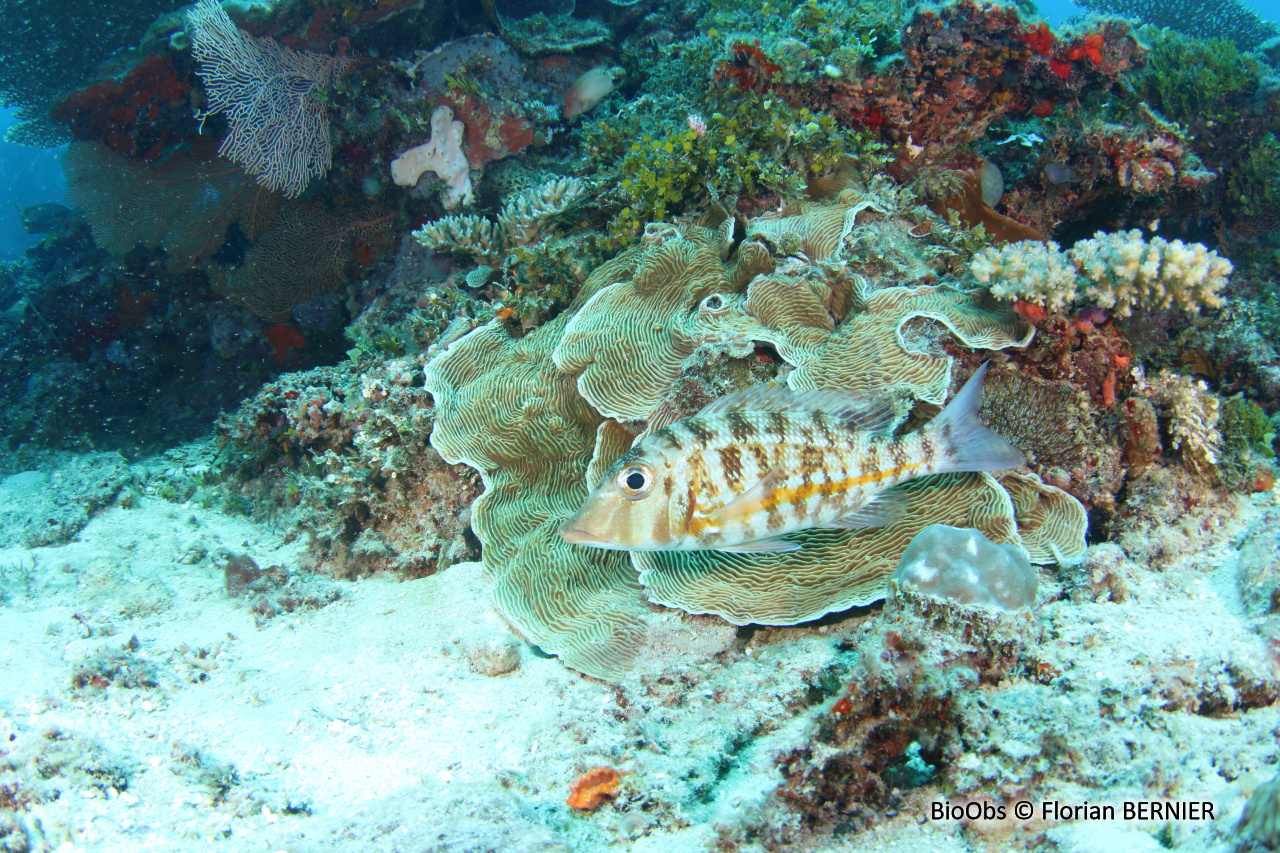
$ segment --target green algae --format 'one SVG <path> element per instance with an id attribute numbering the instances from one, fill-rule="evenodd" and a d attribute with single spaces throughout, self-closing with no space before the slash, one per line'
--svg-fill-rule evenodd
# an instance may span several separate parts
<path id="1" fill-rule="evenodd" d="M 1139 34 L 1149 48 L 1146 71 L 1137 76 L 1135 83 L 1137 94 L 1170 119 L 1185 124 L 1197 135 L 1215 126 L 1237 121 L 1250 107 L 1261 80 L 1261 63 L 1252 56 L 1241 53 L 1232 42 L 1224 39 L 1197 39 L 1173 31 L 1144 27 Z"/>

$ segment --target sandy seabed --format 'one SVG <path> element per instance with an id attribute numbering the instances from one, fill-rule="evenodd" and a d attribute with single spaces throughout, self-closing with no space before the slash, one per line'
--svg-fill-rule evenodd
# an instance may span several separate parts
<path id="1" fill-rule="evenodd" d="M 784 780 L 778 759 L 810 744 L 829 722 L 839 683 L 887 615 L 875 607 L 795 629 L 736 629 L 719 621 L 656 608 L 634 678 L 615 686 L 585 678 L 515 637 L 490 607 L 479 563 L 460 564 L 420 580 L 308 581 L 319 604 L 265 617 L 252 598 L 227 594 L 225 565 L 232 553 L 303 576 L 304 541 L 213 510 L 142 496 L 102 509 L 66 544 L 0 551 L 0 851 L 388 851 L 717 850 L 942 851 L 1029 849 L 1076 851 L 1236 850 L 1241 812 L 1256 787 L 1277 774 L 1280 708 L 1239 695 L 1278 680 L 1276 649 L 1240 591 L 1241 553 L 1280 528 L 1273 494 L 1186 519 L 1183 550 L 1156 567 L 1125 560 L 1115 545 L 1095 547 L 1086 568 L 1095 582 L 1109 565 L 1111 595 L 1069 593 L 1089 586 L 1041 569 L 1039 661 L 1054 677 L 973 685 L 958 718 L 966 736 L 944 779 L 968 792 L 955 800 L 1002 802 L 1025 790 L 1038 809 L 1033 820 L 930 820 L 930 807 L 947 789 L 940 778 L 895 793 L 891 809 L 815 829 L 774 793 Z M 1212 802 L 1214 819 L 1065 821 L 1042 818 L 1047 800 L 1069 804 L 1164 800 Z M 622 770 L 617 796 L 588 813 L 565 804 L 573 780 L 595 765 Z"/>

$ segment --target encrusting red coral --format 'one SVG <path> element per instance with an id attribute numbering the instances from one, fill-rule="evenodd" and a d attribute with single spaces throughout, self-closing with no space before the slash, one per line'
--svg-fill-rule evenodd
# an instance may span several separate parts
<path id="1" fill-rule="evenodd" d="M 617 794 L 619 787 L 619 779 L 625 773 L 604 765 L 591 768 L 584 773 L 571 785 L 570 794 L 566 802 L 572 808 L 588 811 L 596 809 L 606 797 L 611 798 Z"/>

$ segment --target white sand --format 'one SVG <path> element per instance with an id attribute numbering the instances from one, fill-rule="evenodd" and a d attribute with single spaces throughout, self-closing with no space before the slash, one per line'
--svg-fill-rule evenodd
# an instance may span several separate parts
<path id="1" fill-rule="evenodd" d="M 460 564 L 425 580 L 337 582 L 342 598 L 326 607 L 280 615 L 256 627 L 249 600 L 228 597 L 216 556 L 222 550 L 249 554 L 262 566 L 297 568 L 305 547 L 243 519 L 144 497 L 131 508 L 105 508 L 68 545 L 0 551 L 0 749 L 0 780 L 22 808 L 0 813 L 0 850 L 132 851 L 199 850 L 708 850 L 719 835 L 758 850 L 752 828 L 786 821 L 770 794 L 780 781 L 774 754 L 805 741 L 830 705 L 808 692 L 826 672 L 841 674 L 849 659 L 836 645 L 873 629 L 879 614 L 852 616 L 827 627 L 738 632 L 714 619 L 654 610 L 652 643 L 634 680 L 618 688 L 581 677 L 521 642 L 518 669 L 497 678 L 473 673 L 466 650 L 508 634 L 490 607 L 478 564 Z M 1139 796 L 1152 779 L 1165 778 L 1180 796 L 1212 798 L 1222 816 L 1216 823 L 1178 825 L 1171 837 L 1187 849 L 1224 849 L 1251 786 L 1275 774 L 1280 716 L 1275 707 L 1207 716 L 1140 698 L 1232 690 L 1241 668 L 1275 679 L 1275 655 L 1251 629 L 1233 584 L 1234 537 L 1262 513 L 1260 497 L 1240 520 L 1212 536 L 1214 545 L 1161 572 L 1129 567 L 1130 595 L 1124 603 L 1059 600 L 1041 609 L 1048 632 L 1042 653 L 1065 677 L 1051 686 L 1016 679 L 992 689 L 966 719 L 988 719 L 991 744 L 956 759 L 995 794 L 1034 762 L 1011 755 L 1056 725 L 1073 765 L 1045 763 L 1052 788 L 1080 801 Z M 1006 850 L 1009 827 L 932 823 L 924 818 L 935 788 L 905 793 L 898 816 L 837 838 L 803 840 L 788 850 Z M 1121 824 L 1044 826 L 1060 850 L 1146 850 L 1160 826 Z M 592 813 L 576 813 L 564 803 L 574 777 L 595 764 L 626 769 L 620 797 Z M 74 674 L 99 666 L 105 654 L 125 663 L 106 686 L 73 686 Z M 1107 685 L 1125 694 L 1119 716 L 1098 724 L 1096 697 Z M 121 686 L 149 673 L 159 686 Z M 1091 716 L 1072 716 L 1093 697 Z"/>

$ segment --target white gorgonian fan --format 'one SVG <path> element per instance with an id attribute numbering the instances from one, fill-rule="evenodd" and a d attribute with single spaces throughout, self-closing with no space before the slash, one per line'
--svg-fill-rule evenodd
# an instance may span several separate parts
<path id="1" fill-rule="evenodd" d="M 208 105 L 200 119 L 218 112 L 227 116 L 229 131 L 219 147 L 219 154 L 243 166 L 262 185 L 292 198 L 300 196 L 312 178 L 324 175 L 333 161 L 327 110 L 316 94 L 319 88 L 334 84 L 351 65 L 351 58 L 293 50 L 269 38 L 251 37 L 237 27 L 216 0 L 200 0 L 188 14 L 193 50 L 205 82 Z"/>

